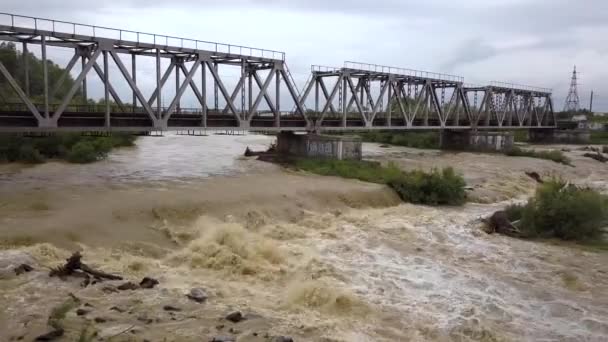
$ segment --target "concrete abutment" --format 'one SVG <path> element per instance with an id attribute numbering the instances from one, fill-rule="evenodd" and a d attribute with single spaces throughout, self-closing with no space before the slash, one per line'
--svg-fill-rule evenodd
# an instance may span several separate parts
<path id="1" fill-rule="evenodd" d="M 356 136 L 338 136 L 322 135 L 310 133 L 306 134 L 296 134 L 292 132 L 280 132 L 277 136 L 277 150 L 278 154 L 304 157 L 333 159 L 342 160 L 362 160 L 362 146 L 361 139 Z"/>

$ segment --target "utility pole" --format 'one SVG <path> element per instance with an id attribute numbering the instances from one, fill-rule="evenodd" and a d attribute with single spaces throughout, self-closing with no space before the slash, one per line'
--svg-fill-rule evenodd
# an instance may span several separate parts
<path id="1" fill-rule="evenodd" d="M 590 113 L 593 113 L 593 105 L 594 93 L 592 89 L 590 99 L 590 104 L 589 109 Z"/>

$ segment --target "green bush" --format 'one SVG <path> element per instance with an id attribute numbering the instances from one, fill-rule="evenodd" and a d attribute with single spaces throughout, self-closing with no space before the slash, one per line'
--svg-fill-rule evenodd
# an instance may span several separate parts
<path id="1" fill-rule="evenodd" d="M 608 131 L 591 131 L 590 134 L 590 142 L 593 144 L 608 144 Z"/>
<path id="2" fill-rule="evenodd" d="M 565 156 L 562 152 L 557 150 L 545 151 L 525 150 L 518 147 L 513 147 L 505 152 L 505 155 L 509 156 L 518 157 L 528 157 L 542 159 L 550 160 L 559 163 L 571 166 L 571 162 L 569 158 Z"/>
<path id="3" fill-rule="evenodd" d="M 73 146 L 70 150 L 67 155 L 67 161 L 74 163 L 88 163 L 96 161 L 99 159 L 99 155 L 96 150 L 95 146 L 89 142 L 81 141 Z"/>
<path id="4" fill-rule="evenodd" d="M 521 220 L 518 225 L 524 237 L 558 238 L 565 240 L 586 241 L 601 238 L 604 233 L 603 229 L 608 222 L 608 197 L 592 189 L 580 188 L 560 180 L 555 179 L 545 183 L 537 189 L 535 196 L 524 206 L 510 209 L 513 220 L 520 218 Z"/>
<path id="5" fill-rule="evenodd" d="M 45 161 L 44 155 L 43 157 L 40 152 L 31 145 L 29 144 L 24 144 L 26 145 L 22 145 L 19 149 L 18 160 L 23 162 L 30 163 L 41 163 Z"/>
<path id="6" fill-rule="evenodd" d="M 388 184 L 398 193 L 402 200 L 413 203 L 421 204 L 440 205 L 461 205 L 466 202 L 465 181 L 461 176 L 456 174 L 452 168 L 445 168 L 442 170 L 433 170 L 429 173 L 421 171 L 415 171 L 403 173 L 402 177 L 398 177 Z"/>
<path id="7" fill-rule="evenodd" d="M 92 162 L 106 157 L 109 152 L 114 148 L 134 145 L 135 136 L 128 134 L 115 134 L 105 137 L 86 136 L 78 133 L 62 133 L 40 137 L 26 137 L 14 134 L 4 134 L 0 135 L 0 161 L 11 162 L 20 161 L 34 163 L 44 162 L 47 158 L 64 159 L 73 162 L 81 163 Z"/>
<path id="8" fill-rule="evenodd" d="M 402 200 L 417 204 L 440 205 L 461 205 L 466 201 L 465 182 L 461 176 L 456 174 L 452 168 L 447 168 L 440 171 L 436 170 L 429 172 L 418 171 L 404 172 L 392 163 L 384 167 L 380 163 L 367 161 L 356 161 L 320 159 L 295 159 L 294 166 L 299 169 L 322 175 L 352 178 L 375 183 L 386 184 L 395 190 Z"/>

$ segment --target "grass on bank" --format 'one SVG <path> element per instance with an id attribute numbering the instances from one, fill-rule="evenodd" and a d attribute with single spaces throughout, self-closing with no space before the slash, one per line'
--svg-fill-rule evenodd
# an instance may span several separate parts
<path id="1" fill-rule="evenodd" d="M 73 163 L 90 163 L 105 158 L 113 148 L 129 146 L 133 145 L 136 137 L 132 135 L 116 133 L 110 136 L 99 137 L 93 136 L 86 136 L 76 133 L 64 133 L 40 137 L 25 137 L 21 135 L 13 134 L 6 134 L 0 135 L 0 162 L 13 162 L 40 163 L 44 162 L 48 159 L 59 159 L 66 160 Z"/>
<path id="2" fill-rule="evenodd" d="M 580 242 L 598 246 L 608 246 L 605 240 L 605 229 L 608 222 L 608 197 L 592 189 L 578 187 L 558 179 L 552 179 L 539 187 L 535 195 L 524 205 L 512 205 L 505 210 L 511 222 L 517 222 L 516 226 L 520 229 L 522 238 L 538 238 Z"/>
<path id="3" fill-rule="evenodd" d="M 590 134 L 590 143 L 593 144 L 601 144 L 605 145 L 608 144 L 608 131 L 591 131 Z"/>
<path id="4" fill-rule="evenodd" d="M 373 142 L 383 144 L 387 144 L 423 149 L 440 149 L 440 132 L 398 132 L 376 131 L 367 132 L 359 133 L 359 135 L 364 142 Z"/>
<path id="5" fill-rule="evenodd" d="M 558 150 L 544 151 L 528 150 L 517 147 L 513 147 L 505 152 L 505 155 L 515 157 L 528 157 L 549 160 L 566 165 L 572 166 L 570 159 L 563 154 L 564 153 Z"/>
<path id="6" fill-rule="evenodd" d="M 356 179 L 369 182 L 385 184 L 395 190 L 402 200 L 416 204 L 439 205 L 463 205 L 466 201 L 465 180 L 451 168 L 447 168 L 440 170 L 435 169 L 429 172 L 419 171 L 401 171 L 394 163 L 384 167 L 378 162 L 303 158 L 294 160 L 293 165 L 298 169 L 322 175 Z"/>

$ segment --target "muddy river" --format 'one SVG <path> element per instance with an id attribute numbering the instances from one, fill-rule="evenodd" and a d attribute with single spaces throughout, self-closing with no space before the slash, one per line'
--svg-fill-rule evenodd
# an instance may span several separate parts
<path id="1" fill-rule="evenodd" d="M 607 341 L 608 332 L 608 254 L 570 245 L 524 241 L 482 233 L 480 219 L 515 201 L 523 201 L 537 186 L 524 172 L 535 171 L 544 177 L 556 175 L 606 191 L 608 187 L 608 172 L 604 164 L 582 157 L 582 152 L 568 146 L 574 168 L 543 160 L 470 153 L 451 153 L 364 144 L 365 159 L 396 163 L 404 169 L 452 166 L 466 178 L 471 203 L 459 208 L 437 208 L 401 203 L 392 191 L 381 185 L 296 172 L 240 156 L 246 147 L 262 150 L 272 142 L 271 137 L 253 135 L 196 137 L 169 135 L 139 138 L 135 147 L 114 151 L 107 160 L 85 166 L 52 162 L 36 166 L 0 165 L 0 307 L 0 341 L 30 340 L 51 330 L 47 324 L 52 311 L 75 295 L 83 312 L 68 311 L 63 320 L 65 334 L 59 341 L 78 341 L 84 330 L 96 333 L 95 341 L 209 341 L 218 336 L 233 337 L 238 341 L 280 341 L 279 336 L 290 336 L 296 341 Z M 83 261 L 96 268 L 123 276 L 125 281 L 108 281 L 82 288 L 80 279 L 49 278 L 48 272 L 78 250 L 82 251 Z M 160 284 L 152 289 L 112 291 L 112 287 L 128 281 L 138 282 L 145 276 L 156 278 Z M 202 288 L 209 298 L 202 304 L 186 297 L 193 288 Z M 243 313 L 246 319 L 237 324 L 223 318 L 235 310 Z M 16 276 L 12 270 L 24 262 L 34 267 L 33 271 Z"/>

